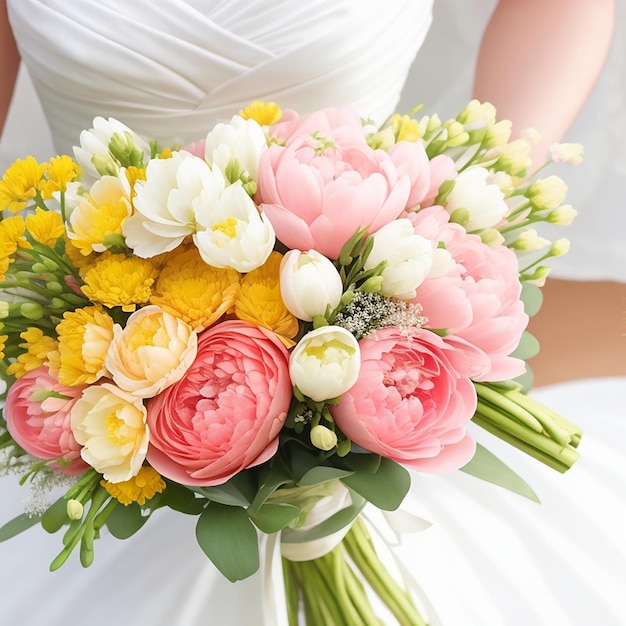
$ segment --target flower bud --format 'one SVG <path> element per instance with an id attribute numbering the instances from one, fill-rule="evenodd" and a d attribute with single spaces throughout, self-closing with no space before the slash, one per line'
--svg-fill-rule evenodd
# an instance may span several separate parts
<path id="1" fill-rule="evenodd" d="M 577 211 L 570 205 L 563 205 L 553 210 L 547 217 L 547 222 L 553 224 L 564 226 L 570 225 L 573 221 L 577 214 Z"/>
<path id="2" fill-rule="evenodd" d="M 113 156 L 122 166 L 127 167 L 132 166 L 140 168 L 144 166 L 143 159 L 144 155 L 143 150 L 136 145 L 132 134 L 128 131 L 116 132 L 112 135 L 108 145 L 109 151 Z"/>
<path id="3" fill-rule="evenodd" d="M 332 450 L 337 444 L 337 436 L 335 432 L 326 427 L 318 424 L 311 429 L 310 436 L 311 443 L 317 448 L 324 451 Z"/>
<path id="4" fill-rule="evenodd" d="M 20 315 L 25 318 L 31 320 L 35 321 L 40 320 L 43 316 L 43 308 L 39 303 L 35 302 L 27 302 L 20 305 Z"/>
<path id="5" fill-rule="evenodd" d="M 457 116 L 457 121 L 464 125 L 473 125 L 477 122 L 481 122 L 485 125 L 489 125 L 494 122 L 496 114 L 496 108 L 489 102 L 482 102 L 473 98 Z"/>
<path id="6" fill-rule="evenodd" d="M 317 402 L 331 399 L 340 396 L 353 386 L 357 379 L 360 369 L 360 350 L 357 340 L 350 332 L 340 327 L 332 325 L 322 327 L 307 333 L 294 348 L 290 356 L 289 370 L 292 383 L 306 396 Z"/>
<path id="7" fill-rule="evenodd" d="M 382 288 L 383 280 L 382 276 L 377 275 L 370 277 L 359 287 L 359 291 L 367 293 L 380 293 Z"/>
<path id="8" fill-rule="evenodd" d="M 423 282 L 431 268 L 432 262 L 432 247 L 430 242 L 414 232 L 413 224 L 407 219 L 403 218 L 392 221 L 385 225 L 372 235 L 373 245 L 372 249 L 364 264 L 366 270 L 372 269 L 386 260 L 386 264 L 381 274 L 382 281 L 380 292 L 384 296 L 402 299 L 411 299 L 415 297 L 417 287 Z"/>
<path id="9" fill-rule="evenodd" d="M 550 148 L 550 154 L 552 159 L 555 163 L 577 165 L 583 161 L 584 151 L 583 146 L 578 143 L 555 143 Z"/>
<path id="10" fill-rule="evenodd" d="M 508 120 L 502 120 L 487 129 L 483 141 L 485 148 L 490 149 L 499 146 L 504 145 L 509 141 L 512 130 L 512 123 Z"/>
<path id="11" fill-rule="evenodd" d="M 551 256 L 557 257 L 562 256 L 568 253 L 570 248 L 570 241 L 564 237 L 553 242 L 550 251 Z"/>
<path id="12" fill-rule="evenodd" d="M 70 520 L 79 520 L 82 518 L 84 509 L 83 505 L 79 500 L 71 499 L 67 501 L 66 509 L 67 515 Z"/>
<path id="13" fill-rule="evenodd" d="M 10 314 L 10 306 L 9 302 L 2 300 L 0 300 L 0 319 L 6 319 Z"/>
<path id="14" fill-rule="evenodd" d="M 314 317 L 325 315 L 328 306 L 332 310 L 338 306 L 342 298 L 343 288 L 341 277 L 332 262 L 326 257 L 315 250 L 304 252 L 296 250 L 290 250 L 282 257 L 280 271 L 280 287 L 282 300 L 289 311 L 296 317 L 304 321 L 312 321 Z"/>
<path id="15" fill-rule="evenodd" d="M 532 229 L 527 229 L 520 234 L 509 246 L 517 250 L 531 251 L 540 249 L 550 244 L 548 240 L 539 236 L 536 230 Z"/>
<path id="16" fill-rule="evenodd" d="M 566 196 L 568 188 L 562 179 L 553 175 L 535 182 L 529 187 L 525 195 L 535 208 L 541 210 L 550 209 L 554 209 L 562 204 Z"/>

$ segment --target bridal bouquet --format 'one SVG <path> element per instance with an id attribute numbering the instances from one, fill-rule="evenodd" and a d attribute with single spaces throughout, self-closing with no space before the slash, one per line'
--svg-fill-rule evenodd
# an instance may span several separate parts
<path id="1" fill-rule="evenodd" d="M 74 152 L 40 164 L 32 157 L 13 163 L 0 182 L 0 289 L 0 348 L 6 391 L 0 427 L 1 466 L 34 486 L 33 506 L 0 529 L 0 541 L 40 522 L 50 533 L 64 529 L 62 547 L 50 567 L 57 570 L 76 548 L 85 567 L 94 559 L 94 542 L 105 526 L 116 538 L 130 537 L 162 506 L 197 517 L 197 538 L 201 548 L 225 576 L 234 581 L 250 576 L 260 567 L 260 552 L 282 550 L 283 572 L 269 582 L 284 587 L 289 623 L 357 625 L 381 623 L 370 601 L 373 590 L 400 624 L 425 624 L 415 599 L 382 565 L 362 513 L 366 503 L 384 511 L 398 510 L 410 487 L 410 472 L 465 471 L 534 498 L 532 489 L 470 435 L 472 421 L 562 472 L 576 460 L 579 429 L 524 395 L 528 382 L 525 361 L 538 347 L 524 328 L 538 307 L 547 258 L 566 252 L 566 240 L 543 240 L 531 226 L 538 221 L 566 224 L 576 212 L 564 203 L 566 187 L 560 178 L 528 176 L 529 139 L 510 141 L 511 123 L 497 120 L 492 106 L 473 101 L 453 120 L 395 115 L 381 127 L 360 118 L 350 109 L 326 109 L 302 116 L 271 103 L 254 103 L 194 145 L 171 147 L 149 143 L 115 119 L 96 118 Z M 549 160 L 577 162 L 578 145 L 558 145 Z M 60 490 L 52 505 L 42 495 Z"/>

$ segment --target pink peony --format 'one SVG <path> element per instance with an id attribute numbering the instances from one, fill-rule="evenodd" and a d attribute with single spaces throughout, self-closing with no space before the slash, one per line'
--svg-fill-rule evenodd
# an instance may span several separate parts
<path id="1" fill-rule="evenodd" d="M 416 232 L 436 243 L 441 242 L 445 243 L 445 253 L 452 259 L 445 273 L 428 278 L 418 287 L 415 299 L 423 308 L 423 312 L 428 320 L 427 328 L 445 329 L 452 335 L 460 338 L 483 351 L 489 357 L 490 365 L 484 372 L 476 376 L 474 380 L 493 381 L 504 380 L 521 375 L 525 367 L 523 361 L 509 356 L 517 347 L 528 321 L 521 298 L 521 284 L 518 277 L 518 263 L 514 252 L 503 245 L 492 248 L 483 243 L 478 235 L 469 234 L 459 225 L 449 222 L 449 217 L 444 208 L 435 206 L 410 216 Z"/>
<path id="2" fill-rule="evenodd" d="M 84 472 L 89 466 L 80 458 L 81 447 L 72 435 L 70 412 L 85 386 L 68 387 L 60 384 L 56 378 L 44 365 L 27 373 L 10 386 L 7 396 L 4 414 L 9 432 L 15 441 L 28 453 L 37 458 L 54 461 L 50 466 L 57 470 L 70 474 Z"/>
<path id="3" fill-rule="evenodd" d="M 286 418 L 292 392 L 288 366 L 289 355 L 281 341 L 269 331 L 234 319 L 214 326 L 199 335 L 196 359 L 181 380 L 166 389 L 149 402 L 147 419 L 150 432 L 150 445 L 147 456 L 149 463 L 164 476 L 186 485 L 207 486 L 221 484 L 242 470 L 267 461 L 276 452 L 279 432 Z"/>
<path id="4" fill-rule="evenodd" d="M 295 122 L 285 146 L 274 144 L 262 155 L 259 167 L 258 191 L 256 199 L 272 224 L 279 240 L 289 248 L 305 251 L 313 249 L 332 259 L 337 258 L 344 243 L 358 230 L 365 227 L 372 233 L 399 216 L 406 206 L 410 190 L 410 177 L 400 175 L 390 156 L 384 151 L 371 149 L 366 143 L 362 133 L 355 128 L 354 115 L 342 109 L 334 117 L 329 110 Z"/>
<path id="5" fill-rule="evenodd" d="M 432 205 L 438 192 L 439 188 L 444 181 L 454 179 L 458 174 L 453 160 L 446 155 L 439 155 L 429 160 L 422 143 L 401 141 L 391 147 L 388 152 L 400 175 L 408 175 L 411 181 L 411 190 L 406 206 L 407 210 L 417 206 L 427 207 Z"/>
<path id="6" fill-rule="evenodd" d="M 465 352 L 445 342 L 434 333 L 421 329 L 408 336 L 392 326 L 377 331 L 360 341 L 361 357 L 361 369 L 358 381 L 350 390 L 341 396 L 338 405 L 330 409 L 338 426 L 348 438 L 365 449 L 421 471 L 434 472 L 445 472 L 457 469 L 469 461 L 475 451 L 475 444 L 465 430 L 476 409 L 476 392 L 469 377 L 474 369 L 481 368 L 483 356 L 479 351 Z"/>

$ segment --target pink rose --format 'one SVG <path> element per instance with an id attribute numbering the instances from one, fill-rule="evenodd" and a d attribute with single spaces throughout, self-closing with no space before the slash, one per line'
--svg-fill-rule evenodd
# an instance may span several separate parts
<path id="1" fill-rule="evenodd" d="M 411 190 L 406 206 L 407 210 L 417 206 L 427 207 L 432 205 L 438 192 L 439 188 L 444 181 L 454 179 L 457 173 L 454 161 L 446 155 L 439 155 L 429 160 L 423 145 L 417 142 L 401 141 L 391 147 L 388 152 L 400 175 L 408 175 L 411 182 Z"/>
<path id="2" fill-rule="evenodd" d="M 521 284 L 519 280 L 517 259 L 513 251 L 504 246 L 492 248 L 483 243 L 478 235 L 469 234 L 459 225 L 449 222 L 449 217 L 443 207 L 431 207 L 410 216 L 417 233 L 432 240 L 436 244 L 441 241 L 445 244 L 445 254 L 449 256 L 450 263 L 445 273 L 427 278 L 418 288 L 414 301 L 422 305 L 424 314 L 428 320 L 427 328 L 443 329 L 485 352 L 491 364 L 486 371 L 474 377 L 475 380 L 492 381 L 504 380 L 518 376 L 524 372 L 524 361 L 509 356 L 517 347 L 528 322 L 528 317 L 520 300 Z"/>
<path id="3" fill-rule="evenodd" d="M 338 405 L 330 409 L 338 426 L 347 437 L 365 449 L 421 471 L 434 472 L 445 472 L 457 469 L 470 461 L 476 446 L 466 431 L 466 426 L 474 414 L 476 406 L 476 393 L 469 376 L 472 370 L 481 366 L 482 353 L 474 350 L 473 359 L 467 360 L 467 353 L 445 342 L 434 333 L 421 329 L 410 336 L 388 326 L 359 341 L 361 352 L 361 368 L 358 381 L 350 390 L 341 396 Z"/>
<path id="4" fill-rule="evenodd" d="M 70 474 L 84 472 L 89 466 L 80 458 L 81 447 L 72 435 L 70 412 L 75 403 L 81 395 L 84 385 L 69 387 L 60 384 L 46 366 L 40 366 L 21 377 L 9 388 L 4 413 L 8 431 L 16 442 L 28 453 L 37 458 L 54 461 L 50 466 L 57 470 Z"/>
<path id="5" fill-rule="evenodd" d="M 259 167 L 258 190 L 256 199 L 272 224 L 279 240 L 289 248 L 305 251 L 313 249 L 332 259 L 337 258 L 344 243 L 358 230 L 365 227 L 372 233 L 399 216 L 406 206 L 410 188 L 409 177 L 400 175 L 390 156 L 384 151 L 371 149 L 349 120 L 344 126 L 335 126 L 329 122 L 330 116 L 319 114 L 303 120 L 284 146 L 274 144 L 262 155 Z M 338 116 L 339 123 L 352 118 L 346 114 Z M 321 120 L 319 128 L 310 120 Z"/>
<path id="6" fill-rule="evenodd" d="M 281 341 L 269 331 L 238 320 L 219 323 L 199 335 L 197 357 L 182 379 L 166 389 L 149 402 L 147 420 L 150 431 L 150 445 L 147 456 L 149 463 L 164 476 L 186 485 L 207 486 L 221 484 L 242 470 L 264 462 L 273 456 L 278 446 L 278 435 L 286 418 L 292 393 L 288 364 L 289 355 Z"/>

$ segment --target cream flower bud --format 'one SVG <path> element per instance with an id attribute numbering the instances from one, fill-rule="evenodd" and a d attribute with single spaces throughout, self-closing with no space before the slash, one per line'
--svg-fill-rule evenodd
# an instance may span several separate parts
<path id="1" fill-rule="evenodd" d="M 501 147 L 493 148 L 497 153 L 492 155 L 488 152 L 486 156 L 489 157 L 499 155 L 498 162 L 498 166 L 510 174 L 516 175 L 527 169 L 531 165 L 530 150 L 530 144 L 528 140 L 524 139 L 517 139 Z"/>
<path id="2" fill-rule="evenodd" d="M 556 163 L 576 165 L 580 164 L 583 160 L 584 152 L 583 146 L 578 143 L 554 143 L 550 148 L 550 153 L 552 160 Z"/>
<path id="3" fill-rule="evenodd" d="M 292 383 L 306 396 L 317 402 L 331 399 L 339 396 L 351 388 L 357 380 L 360 369 L 360 348 L 355 338 L 349 331 L 337 326 L 324 326 L 306 334 L 295 347 L 290 356 L 289 370 Z"/>
<path id="4" fill-rule="evenodd" d="M 310 434 L 310 439 L 313 446 L 321 450 L 326 451 L 332 450 L 337 444 L 338 439 L 336 433 L 325 426 L 317 425 L 312 428 Z"/>
<path id="5" fill-rule="evenodd" d="M 550 251 L 551 256 L 556 256 L 554 257 L 562 256 L 568 253 L 570 248 L 570 241 L 564 237 L 553 242 Z"/>
<path id="6" fill-rule="evenodd" d="M 245 119 L 238 115 L 234 115 L 229 124 L 218 123 L 208 134 L 205 143 L 205 159 L 211 165 L 215 165 L 228 175 L 230 169 L 238 169 L 238 174 L 235 179 L 241 178 L 245 182 L 249 179 L 256 181 L 258 177 L 258 165 L 262 153 L 267 147 L 267 140 L 262 127 L 253 119 Z M 235 181 L 229 178 L 230 183 Z"/>
<path id="7" fill-rule="evenodd" d="M 487 129 L 483 141 L 485 148 L 489 149 L 498 146 L 504 145 L 509 141 L 512 130 L 512 122 L 509 120 L 502 120 Z"/>
<path id="8" fill-rule="evenodd" d="M 547 217 L 547 222 L 553 224 L 564 226 L 570 225 L 577 215 L 577 211 L 570 205 L 563 205 L 553 210 Z"/>
<path id="9" fill-rule="evenodd" d="M 5 319 L 9 317 L 10 311 L 10 307 L 9 302 L 2 300 L 0 300 L 0 319 Z"/>
<path id="10" fill-rule="evenodd" d="M 565 198 L 567 193 L 568 187 L 560 177 L 553 175 L 543 179 L 539 180 L 530 185 L 526 193 L 526 196 L 535 208 L 540 210 L 553 209 L 561 205 Z"/>
<path id="11" fill-rule="evenodd" d="M 445 209 L 452 215 L 458 209 L 466 209 L 469 213 L 469 219 L 465 220 L 464 227 L 469 231 L 479 230 L 495 226 L 508 213 L 508 206 L 505 201 L 503 193 L 497 185 L 488 182 L 489 171 L 481 167 L 469 167 L 456 177 L 454 186 L 448 196 Z"/>
<path id="12" fill-rule="evenodd" d="M 80 501 L 73 499 L 67 501 L 66 509 L 67 515 L 70 520 L 79 520 L 82 518 L 84 509 L 83 505 Z"/>
<path id="13" fill-rule="evenodd" d="M 532 229 L 527 229 L 520 234 L 510 245 L 513 249 L 528 251 L 537 250 L 547 246 L 551 243 L 548 240 L 539 236 L 536 230 Z"/>
<path id="14" fill-rule="evenodd" d="M 339 305 L 343 291 L 342 280 L 336 268 L 328 258 L 315 250 L 304 252 L 296 250 L 290 250 L 282 257 L 280 271 L 280 288 L 282 300 L 289 311 L 296 317 L 304 321 L 312 321 L 314 317 L 325 315 L 328 305 L 332 311 Z"/>
<path id="15" fill-rule="evenodd" d="M 488 125 L 494 122 L 496 115 L 496 109 L 493 104 L 486 102 L 481 102 L 477 99 L 473 99 L 463 109 L 456 118 L 459 123 L 466 125 L 473 125 L 478 122 L 482 122 L 481 126 Z"/>
<path id="16" fill-rule="evenodd" d="M 389 222 L 372 235 L 373 247 L 364 265 L 365 270 L 372 269 L 385 260 L 386 265 L 382 272 L 382 283 L 380 293 L 385 296 L 401 299 L 411 299 L 415 297 L 417 287 L 424 281 L 432 265 L 432 249 L 431 242 L 419 235 L 415 234 L 413 226 L 408 219 L 403 218 Z"/>

